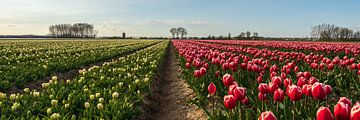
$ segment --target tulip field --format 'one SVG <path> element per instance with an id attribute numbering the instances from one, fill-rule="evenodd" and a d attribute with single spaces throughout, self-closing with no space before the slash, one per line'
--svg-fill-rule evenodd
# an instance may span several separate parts
<path id="1" fill-rule="evenodd" d="M 139 115 L 144 93 L 148 91 L 151 81 L 155 74 L 158 65 L 162 60 L 169 41 L 152 40 L 106 41 L 65 41 L 67 40 L 55 41 L 51 40 L 47 41 L 40 40 L 38 41 L 1 41 L 1 68 L 0 72 L 1 78 L 1 82 L 4 87 L 1 87 L 4 92 L 0 92 L 0 119 L 37 119 L 41 118 L 52 119 L 134 119 Z M 127 53 L 128 54 L 104 63 L 100 66 L 93 66 L 88 69 L 79 70 L 79 74 L 75 78 L 66 80 L 61 80 L 56 76 L 52 76 L 50 80 L 41 84 L 41 88 L 35 89 L 24 88 L 21 93 L 6 94 L 7 87 L 19 82 L 23 84 L 37 80 L 37 77 L 44 77 L 48 72 L 57 71 L 63 71 L 71 69 L 77 66 L 87 64 L 93 61 L 98 61 L 118 55 Z M 24 80 L 23 76 L 27 77 L 35 75 Z"/>
<path id="2" fill-rule="evenodd" d="M 182 76 L 188 83 L 196 93 L 198 95 L 190 101 L 204 110 L 209 119 L 231 119 L 286 120 L 300 120 L 307 119 L 311 120 L 315 119 L 320 120 L 360 120 L 360 103 L 356 102 L 360 99 L 360 63 L 359 58 L 360 48 L 360 44 L 356 43 L 345 43 L 305 42 L 273 41 L 219 40 L 173 40 L 172 43 L 175 47 L 178 53 L 179 62 L 182 68 Z"/>
<path id="3" fill-rule="evenodd" d="M 104 40 L 100 39 L 84 40 L 57 39 L 51 40 L 0 40 L 0 119 L 27 119 L 31 120 L 44 119 L 61 119 L 65 120 L 74 119 L 114 119 L 112 120 L 171 118 L 173 114 L 185 114 L 192 112 L 199 108 L 201 112 L 196 112 L 197 117 L 183 119 L 237 120 L 241 119 L 250 120 L 360 120 L 360 48 L 360 43 L 346 42 L 265 41 L 255 40 L 137 40 L 133 39 L 119 40 Z M 187 106 L 180 105 L 187 104 L 197 107 L 195 110 Z M 168 113 L 173 113 L 166 117 L 160 117 Z M 182 101 L 184 96 L 191 99 Z M 166 78 L 167 82 L 158 82 Z M 176 92 L 178 88 L 183 90 L 180 92 Z M 182 84 L 172 84 L 177 81 Z"/>

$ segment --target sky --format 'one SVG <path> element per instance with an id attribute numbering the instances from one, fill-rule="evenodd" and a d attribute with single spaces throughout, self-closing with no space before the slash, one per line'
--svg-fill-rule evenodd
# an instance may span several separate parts
<path id="1" fill-rule="evenodd" d="M 233 36 L 239 35 L 242 32 L 247 31 L 258 32 L 260 36 L 275 37 L 310 37 L 311 27 L 323 23 L 328 23 L 350 28 L 356 30 L 360 30 L 360 1 L 356 0 L 253 0 L 0 0 L 0 35 L 9 34 L 13 35 L 32 34 L 44 35 L 48 34 L 48 26 L 55 24 L 84 22 L 93 24 L 98 32 L 98 36 L 120 36 L 123 31 L 129 36 L 154 36 L 171 37 L 169 29 L 173 27 L 185 27 L 188 31 L 188 36 L 195 36 L 222 35 L 227 36 L 228 32 Z"/>

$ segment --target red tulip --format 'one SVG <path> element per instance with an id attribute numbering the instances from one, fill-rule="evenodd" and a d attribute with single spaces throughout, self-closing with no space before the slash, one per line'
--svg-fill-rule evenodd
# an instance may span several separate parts
<path id="1" fill-rule="evenodd" d="M 260 92 L 264 94 L 268 92 L 268 88 L 267 84 L 264 83 L 260 83 L 258 87 L 259 92 Z"/>
<path id="2" fill-rule="evenodd" d="M 224 98 L 224 105 L 227 109 L 231 109 L 235 108 L 236 104 L 236 100 L 234 96 L 232 95 L 225 95 Z"/>
<path id="3" fill-rule="evenodd" d="M 342 102 L 349 105 L 350 108 L 352 105 L 352 103 L 348 98 L 344 97 L 340 97 L 339 101 L 337 102 Z"/>
<path id="4" fill-rule="evenodd" d="M 273 94 L 275 90 L 276 91 L 278 89 L 278 85 L 272 82 L 271 81 L 268 85 L 268 89 L 267 89 L 270 94 Z"/>
<path id="5" fill-rule="evenodd" d="M 350 110 L 349 112 L 350 108 L 349 110 L 350 106 L 349 105 L 342 102 L 337 103 L 334 107 L 334 115 L 337 120 L 349 120 L 350 114 Z"/>
<path id="6" fill-rule="evenodd" d="M 216 91 L 216 86 L 211 82 L 208 87 L 208 91 L 210 95 L 214 95 Z"/>
<path id="7" fill-rule="evenodd" d="M 280 89 L 277 89 L 274 93 L 274 101 L 281 102 L 283 101 L 284 97 L 284 91 Z"/>
<path id="8" fill-rule="evenodd" d="M 301 87 L 305 84 L 307 83 L 306 80 L 306 78 L 305 77 L 302 77 L 298 78 L 298 80 L 297 84 L 300 88 Z"/>
<path id="9" fill-rule="evenodd" d="M 317 82 L 319 82 L 317 81 L 319 80 L 314 77 L 310 77 L 309 82 L 308 80 L 308 84 L 312 85 Z"/>
<path id="10" fill-rule="evenodd" d="M 246 105 L 247 104 L 249 103 L 249 100 L 246 95 L 245 97 L 242 101 L 241 99 L 241 103 Z"/>
<path id="11" fill-rule="evenodd" d="M 235 87 L 237 88 L 233 89 L 233 94 L 236 100 L 237 99 L 239 101 L 243 100 L 245 97 L 246 93 L 246 89 L 242 87 Z"/>
<path id="12" fill-rule="evenodd" d="M 295 85 L 291 85 L 288 89 L 288 92 L 287 93 L 291 101 L 296 101 L 301 99 L 302 95 L 302 93 L 301 88 Z"/>
<path id="13" fill-rule="evenodd" d="M 279 86 L 282 84 L 282 78 L 277 76 L 276 76 L 272 78 L 271 77 L 271 81 L 275 84 Z"/>
<path id="14" fill-rule="evenodd" d="M 222 81 L 224 85 L 228 87 L 233 83 L 234 79 L 230 74 L 225 74 L 223 77 Z"/>
<path id="15" fill-rule="evenodd" d="M 190 63 L 186 63 L 186 65 L 185 65 L 188 70 L 190 67 Z"/>
<path id="16" fill-rule="evenodd" d="M 311 89 L 312 91 L 312 86 L 311 85 L 307 85 L 307 84 L 303 86 L 302 89 L 302 93 L 310 97 L 312 97 L 312 93 Z"/>
<path id="17" fill-rule="evenodd" d="M 316 83 L 312 85 L 312 94 L 313 98 L 317 99 L 321 99 L 320 100 L 325 98 L 326 97 L 326 93 L 324 84 L 322 83 Z"/>
<path id="18" fill-rule="evenodd" d="M 264 77 L 260 75 L 259 77 L 258 75 L 257 82 L 260 83 L 261 83 L 263 78 L 261 77 Z"/>
<path id="19" fill-rule="evenodd" d="M 325 85 L 325 89 L 326 95 L 328 95 L 332 93 L 332 87 L 329 85 Z"/>
<path id="20" fill-rule="evenodd" d="M 304 77 L 308 79 L 311 77 L 311 73 L 309 72 L 303 72 Z"/>
<path id="21" fill-rule="evenodd" d="M 331 63 L 327 65 L 328 70 L 333 70 L 334 66 L 335 65 Z"/>
<path id="22" fill-rule="evenodd" d="M 207 74 L 206 73 L 206 68 L 204 67 L 203 66 L 200 70 L 200 74 L 203 75 Z"/>
<path id="23" fill-rule="evenodd" d="M 263 93 L 259 92 L 258 95 L 258 99 L 262 101 L 267 100 L 266 93 Z"/>
<path id="24" fill-rule="evenodd" d="M 329 108 L 325 107 L 320 107 L 318 111 L 317 112 L 317 120 L 334 120 L 334 118 Z"/>
<path id="25" fill-rule="evenodd" d="M 194 73 L 195 78 L 196 77 L 200 77 L 201 75 L 201 74 L 200 70 L 195 70 Z"/>
<path id="26" fill-rule="evenodd" d="M 287 87 L 290 85 L 292 85 L 292 80 L 290 78 L 286 78 L 284 81 L 284 86 Z"/>
<path id="27" fill-rule="evenodd" d="M 294 69 L 294 71 L 296 74 L 299 70 L 299 67 L 297 65 Z"/>
<path id="28" fill-rule="evenodd" d="M 216 78 L 217 76 L 218 78 L 220 71 L 216 71 L 215 74 Z"/>
<path id="29" fill-rule="evenodd" d="M 360 104 L 357 104 L 353 106 L 350 113 L 350 119 L 353 120 L 360 120 Z"/>
<path id="30" fill-rule="evenodd" d="M 262 112 L 258 119 L 259 120 L 277 120 L 276 116 L 270 111 L 265 111 L 267 112 Z"/>

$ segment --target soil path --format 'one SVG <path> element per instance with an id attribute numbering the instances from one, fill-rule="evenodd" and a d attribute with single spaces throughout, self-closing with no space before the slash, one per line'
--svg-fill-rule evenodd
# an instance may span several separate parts
<path id="1" fill-rule="evenodd" d="M 167 51 L 166 57 L 164 61 L 159 69 L 157 78 L 154 79 L 152 85 L 152 95 L 148 99 L 148 105 L 145 111 L 145 119 L 154 120 L 206 120 L 207 118 L 205 113 L 201 109 L 196 107 L 196 105 L 192 105 L 189 103 L 187 101 L 193 98 L 196 95 L 186 82 L 185 80 L 181 80 L 178 75 L 180 72 L 180 67 L 178 66 L 174 47 L 171 44 L 170 47 Z"/>

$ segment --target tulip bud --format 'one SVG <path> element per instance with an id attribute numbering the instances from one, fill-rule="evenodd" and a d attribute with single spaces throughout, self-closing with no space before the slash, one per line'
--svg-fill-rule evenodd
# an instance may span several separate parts
<path id="1" fill-rule="evenodd" d="M 216 91 L 216 86 L 211 82 L 208 87 L 208 91 L 210 95 L 214 95 Z"/>
<path id="2" fill-rule="evenodd" d="M 357 104 L 353 106 L 350 113 L 350 119 L 353 120 L 359 120 L 360 118 L 360 104 Z"/>
<path id="3" fill-rule="evenodd" d="M 249 102 L 249 100 L 246 95 L 245 97 L 242 101 L 241 99 L 241 103 L 247 105 Z"/>
<path id="4" fill-rule="evenodd" d="M 258 99 L 261 101 L 263 101 L 267 100 L 266 93 L 264 94 L 260 92 L 258 94 Z"/>
<path id="5" fill-rule="evenodd" d="M 115 92 L 112 94 L 112 98 L 114 99 L 119 97 L 119 93 Z"/>
<path id="6" fill-rule="evenodd" d="M 277 120 L 276 116 L 270 111 L 265 111 L 267 112 L 262 112 L 258 119 L 259 120 Z"/>
<path id="7" fill-rule="evenodd" d="M 280 89 L 277 89 L 274 93 L 274 101 L 281 102 L 284 100 L 284 91 L 279 88 Z"/>
<path id="8" fill-rule="evenodd" d="M 46 114 L 51 114 L 52 113 L 52 109 L 50 108 L 48 108 L 46 112 L 48 113 Z"/>
<path id="9" fill-rule="evenodd" d="M 337 103 L 334 107 L 334 115 L 337 120 L 348 120 L 350 116 L 350 112 L 349 109 L 350 111 L 348 104 L 342 103 L 344 102 L 341 102 Z"/>
<path id="10" fill-rule="evenodd" d="M 224 98 L 224 105 L 226 108 L 231 110 L 231 109 L 235 108 L 236 104 L 236 100 L 234 96 L 232 95 L 225 95 Z"/>
<path id="11" fill-rule="evenodd" d="M 317 112 L 317 120 L 334 120 L 334 118 L 329 108 L 325 107 L 320 107 L 318 111 Z"/>
<path id="12" fill-rule="evenodd" d="M 95 94 L 96 98 L 98 98 L 102 95 L 99 93 L 97 93 Z"/>
<path id="13" fill-rule="evenodd" d="M 58 100 L 51 100 L 51 104 L 52 106 L 56 106 L 58 102 Z"/>
<path id="14" fill-rule="evenodd" d="M 300 100 L 302 96 L 302 92 L 300 88 L 301 87 L 299 87 L 295 85 L 291 85 L 290 87 L 289 85 L 288 92 L 287 93 L 291 101 L 295 101 Z"/>
<path id="15" fill-rule="evenodd" d="M 258 90 L 258 91 L 264 94 L 268 92 L 268 88 L 267 84 L 263 83 L 261 83 L 260 85 L 259 83 Z"/>
<path id="16" fill-rule="evenodd" d="M 228 87 L 233 83 L 234 79 L 230 74 L 225 74 L 222 79 L 223 84 Z"/>
<path id="17" fill-rule="evenodd" d="M 98 103 L 97 106 L 98 109 L 101 110 L 103 109 L 103 104 L 102 103 Z"/>
<path id="18" fill-rule="evenodd" d="M 329 85 L 325 85 L 325 89 L 326 95 L 328 95 L 332 93 L 332 87 Z"/>
<path id="19" fill-rule="evenodd" d="M 87 109 L 90 107 L 90 103 L 89 102 L 85 102 L 84 107 L 85 105 L 86 110 Z"/>
<path id="20" fill-rule="evenodd" d="M 232 92 L 234 97 L 235 97 L 236 100 L 240 101 L 244 99 L 246 94 L 246 92 L 245 88 L 241 87 L 234 87 L 236 88 L 232 90 L 234 91 Z"/>
<path id="21" fill-rule="evenodd" d="M 201 74 L 200 70 L 195 70 L 194 72 L 194 76 L 197 78 L 201 76 Z"/>
<path id="22" fill-rule="evenodd" d="M 322 83 L 316 83 L 312 85 L 312 94 L 313 98 L 318 99 L 320 100 L 325 98 L 326 97 L 326 93 L 324 84 Z"/>

